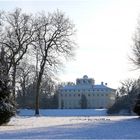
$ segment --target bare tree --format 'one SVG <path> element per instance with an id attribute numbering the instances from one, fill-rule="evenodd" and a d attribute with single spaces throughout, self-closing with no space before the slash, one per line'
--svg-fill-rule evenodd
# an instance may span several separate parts
<path id="1" fill-rule="evenodd" d="M 12 79 L 13 95 L 15 99 L 15 91 L 16 79 L 17 67 L 21 62 L 21 61 L 29 49 L 29 46 L 34 48 L 36 56 L 36 78 L 34 82 L 35 84 L 36 82 L 36 105 L 35 114 L 39 116 L 39 96 L 41 85 L 42 80 L 45 73 L 45 72 L 49 75 L 54 72 L 51 71 L 55 70 L 57 71 L 60 66 L 64 61 L 64 60 L 68 60 L 69 58 L 73 58 L 74 54 L 74 50 L 76 45 L 74 39 L 75 30 L 74 26 L 68 17 L 67 17 L 61 12 L 57 10 L 57 11 L 53 13 L 49 13 L 46 15 L 42 13 L 37 15 L 34 17 L 30 15 L 23 13 L 22 13 L 21 9 L 15 9 L 14 12 L 6 13 L 2 14 L 2 17 L 0 14 L 0 22 L 2 26 L 1 25 L 0 32 L 0 46 L 3 47 L 5 52 L 6 52 L 6 56 L 8 64 L 7 74 L 11 74 Z"/>
<path id="2" fill-rule="evenodd" d="M 56 89 L 54 88 L 56 88 L 56 84 L 54 80 L 50 77 L 48 76 L 44 76 L 44 79 L 43 77 L 41 87 L 42 93 L 43 93 L 47 96 L 52 96 L 54 93 Z"/>
<path id="3" fill-rule="evenodd" d="M 130 58 L 130 59 L 136 67 L 136 69 L 140 69 L 140 20 L 138 20 L 138 24 L 136 29 L 135 34 L 133 38 L 133 42 L 132 51 L 133 56 L 131 57 Z"/>
<path id="4" fill-rule="evenodd" d="M 122 80 L 121 85 L 122 85 L 120 89 L 120 92 L 122 96 L 125 95 L 129 94 L 129 93 L 132 89 L 132 88 L 135 84 L 135 80 L 133 79 L 128 79 L 123 81 Z"/>
<path id="5" fill-rule="evenodd" d="M 73 39 L 73 36 L 75 32 L 74 27 L 74 23 L 73 25 L 69 18 L 65 17 L 65 15 L 59 11 L 57 11 L 53 13 L 49 13 L 47 16 L 43 14 L 38 15 L 38 16 L 35 23 L 37 32 L 36 33 L 35 40 L 38 40 L 35 42 L 31 44 L 34 45 L 37 50 L 39 54 L 38 72 L 37 81 L 36 92 L 36 96 L 35 115 L 39 115 L 39 95 L 42 78 L 43 75 L 46 68 L 47 66 L 47 70 L 51 67 L 55 67 L 55 68 L 61 64 L 64 59 L 64 58 L 68 58 L 72 57 L 74 53 L 75 43 Z"/>
<path id="6" fill-rule="evenodd" d="M 15 9 L 15 11 L 13 12 L 3 14 L 2 18 L 3 24 L 4 25 L 2 31 L 2 33 L 0 39 L 0 43 L 5 49 L 7 53 L 7 57 L 9 61 L 8 64 L 8 74 L 12 69 L 12 81 L 13 93 L 14 99 L 15 97 L 15 86 L 16 68 L 18 64 L 19 64 L 22 59 L 24 55 L 27 51 L 28 47 L 30 44 L 32 40 L 33 33 L 33 27 L 31 16 L 21 12 L 21 9 Z"/>
<path id="7" fill-rule="evenodd" d="M 17 66 L 17 72 L 16 77 L 17 87 L 16 85 L 17 89 L 17 93 L 16 100 L 20 108 L 21 107 L 25 107 L 27 102 L 27 97 L 28 95 L 26 94 L 29 94 L 29 88 L 32 84 L 33 85 L 35 78 L 35 66 L 30 64 L 29 65 L 28 58 L 26 59 L 24 58 L 20 64 L 20 65 Z M 34 100 L 34 97 L 32 97 L 32 100 Z M 18 100 L 21 99 L 20 101 Z"/>
<path id="8" fill-rule="evenodd" d="M 28 63 L 28 62 L 26 59 L 19 64 L 21 65 L 18 65 L 17 69 L 17 73 L 16 77 L 18 84 L 19 82 L 20 88 L 21 93 L 22 91 L 22 95 L 24 98 L 26 94 L 26 90 L 28 86 L 34 82 L 35 74 L 35 66 Z"/>

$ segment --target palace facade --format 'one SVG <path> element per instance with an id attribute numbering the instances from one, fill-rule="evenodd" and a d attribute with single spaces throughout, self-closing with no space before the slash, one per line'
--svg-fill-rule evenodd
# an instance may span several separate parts
<path id="1" fill-rule="evenodd" d="M 96 109 L 103 108 L 108 108 L 114 104 L 116 96 L 116 90 L 111 88 L 107 86 L 107 83 L 104 84 L 102 81 L 101 84 L 97 85 L 95 85 L 95 80 L 92 78 L 88 78 L 87 74 L 82 77 L 84 78 L 80 78 L 76 79 L 76 84 L 72 83 L 70 83 L 66 85 L 59 88 L 59 97 L 58 95 L 59 101 L 59 108 L 62 109 L 78 109 L 82 108 L 81 103 L 82 105 L 82 99 L 83 95 L 84 95 L 86 102 L 87 109 L 88 108 L 92 108 Z"/>

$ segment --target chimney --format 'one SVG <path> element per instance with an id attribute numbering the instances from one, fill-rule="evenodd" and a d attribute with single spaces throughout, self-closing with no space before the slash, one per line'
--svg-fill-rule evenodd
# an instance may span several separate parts
<path id="1" fill-rule="evenodd" d="M 107 83 L 104 84 L 107 86 Z"/>
<path id="2" fill-rule="evenodd" d="M 101 85 L 104 85 L 104 82 L 101 82 Z"/>

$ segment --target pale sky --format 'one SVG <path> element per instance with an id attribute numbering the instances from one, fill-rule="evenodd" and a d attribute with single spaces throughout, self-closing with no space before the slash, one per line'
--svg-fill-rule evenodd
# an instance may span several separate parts
<path id="1" fill-rule="evenodd" d="M 35 13 L 41 11 L 51 12 L 57 9 L 62 11 L 72 20 L 75 25 L 77 30 L 76 41 L 79 47 L 76 51 L 76 55 L 75 60 L 65 63 L 64 71 L 59 74 L 60 80 L 65 81 L 70 81 L 75 82 L 75 79 L 83 77 L 83 75 L 87 75 L 95 79 L 95 84 L 100 84 L 101 81 L 108 83 L 108 87 L 116 88 L 119 86 L 119 82 L 128 78 L 139 78 L 139 71 L 133 71 L 133 65 L 129 61 L 128 56 L 131 55 L 132 38 L 134 34 L 136 28 L 138 16 L 140 15 L 140 0 L 45 0 L 41 1 L 41 0 L 36 1 L 26 0 L 21 1 L 21 0 L 16 1 L 8 0 L 2 1 L 0 0 L 0 10 L 11 11 L 17 7 L 21 8 L 25 11 L 31 13 Z"/>

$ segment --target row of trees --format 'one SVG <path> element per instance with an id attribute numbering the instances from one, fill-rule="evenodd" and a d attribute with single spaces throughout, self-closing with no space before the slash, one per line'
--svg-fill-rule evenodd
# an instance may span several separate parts
<path id="1" fill-rule="evenodd" d="M 126 80 L 122 82 L 121 81 L 121 86 L 122 87 L 118 88 L 117 93 L 116 101 L 114 105 L 108 109 L 108 113 L 110 114 L 114 114 L 114 113 L 116 114 L 121 112 L 119 111 L 126 111 L 122 113 L 124 113 L 131 114 L 134 110 L 136 103 L 137 97 L 140 93 L 140 79 L 136 80 L 128 79 Z"/>
<path id="2" fill-rule="evenodd" d="M 55 85 L 54 81 L 50 80 L 52 79 L 46 78 L 46 80 L 42 82 L 40 93 L 40 99 L 39 104 L 40 102 L 39 107 L 42 108 L 58 108 L 58 95 L 57 90 L 58 86 L 56 85 Z M 18 108 L 28 108 L 33 109 L 35 108 L 34 104 L 35 106 L 35 99 L 36 87 L 35 89 L 36 84 L 34 83 L 31 84 L 24 89 L 24 91 L 23 91 L 19 89 L 17 92 L 17 98 L 16 98 L 17 100 Z"/>
<path id="3" fill-rule="evenodd" d="M 6 12 L 4 11 L 0 13 L 0 54 L 4 55 L 5 60 L 4 65 L 1 61 L 1 66 L 5 65 L 5 74 L 1 73 L 1 75 L 5 75 L 5 77 L 9 77 L 10 81 L 12 97 L 14 101 L 16 101 L 17 93 L 23 96 L 23 98 L 26 96 L 27 92 L 31 86 L 34 86 L 35 102 L 35 115 L 39 115 L 39 96 L 43 89 L 43 84 L 51 85 L 54 81 L 55 73 L 59 71 L 64 61 L 74 57 L 74 52 L 76 45 L 74 39 L 75 31 L 75 27 L 71 20 L 63 13 L 58 10 L 52 13 L 47 14 L 43 13 L 31 14 L 23 13 L 21 9 L 17 8 L 12 12 Z M 48 87 L 44 87 L 48 89 L 45 91 L 49 91 Z M 1 78 L 2 81 L 5 80 Z M 49 82 L 53 82 L 50 84 Z"/>

